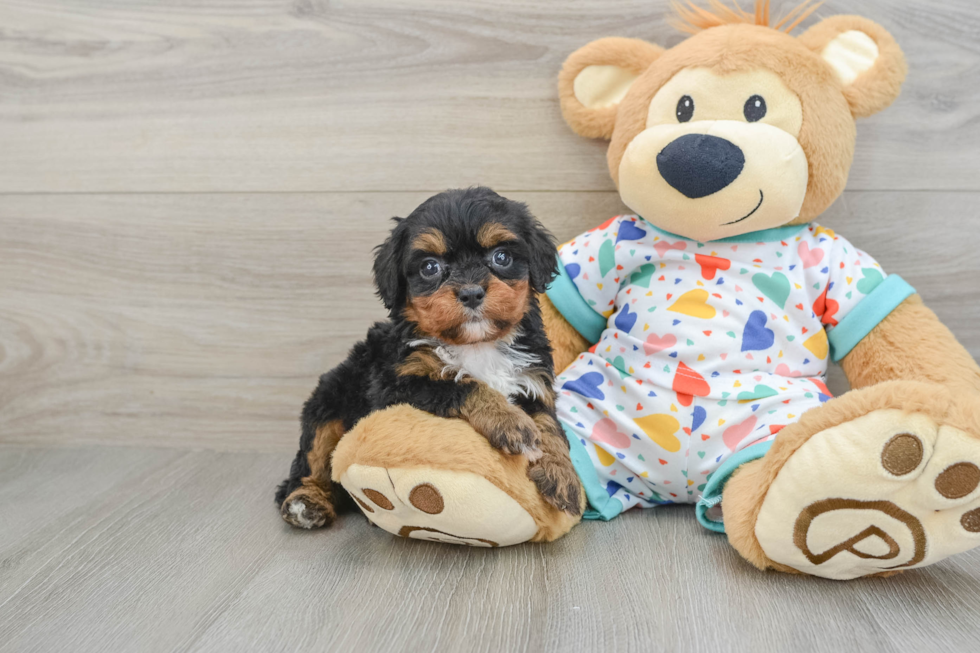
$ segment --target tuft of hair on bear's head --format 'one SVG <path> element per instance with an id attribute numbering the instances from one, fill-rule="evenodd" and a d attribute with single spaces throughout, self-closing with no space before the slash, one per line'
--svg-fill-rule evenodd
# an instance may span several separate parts
<path id="1" fill-rule="evenodd" d="M 788 33 L 798 26 L 824 3 L 805 0 L 793 8 L 783 17 L 776 20 L 775 24 L 771 23 L 770 10 L 770 0 L 755 0 L 754 12 L 745 11 L 736 4 L 731 7 L 718 0 L 709 0 L 710 10 L 702 8 L 690 0 L 681 3 L 676 0 L 672 0 L 671 4 L 678 17 L 669 21 L 671 25 L 680 31 L 692 34 L 714 27 L 736 24 L 747 24 L 768 27 Z"/>

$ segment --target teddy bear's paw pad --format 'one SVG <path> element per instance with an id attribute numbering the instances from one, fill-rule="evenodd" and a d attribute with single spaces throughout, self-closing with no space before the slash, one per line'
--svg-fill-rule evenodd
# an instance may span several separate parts
<path id="1" fill-rule="evenodd" d="M 332 522 L 335 516 L 332 506 L 322 504 L 304 494 L 301 489 L 290 495 L 283 503 L 281 507 L 281 516 L 286 522 L 295 527 L 307 529 L 320 528 Z"/>
<path id="2" fill-rule="evenodd" d="M 386 468 L 353 464 L 341 476 L 341 483 L 371 522 L 393 534 L 408 538 L 485 547 L 507 546 L 530 540 L 539 530 L 531 515 L 512 498 L 484 477 L 468 472 L 423 468 Z"/>
<path id="3" fill-rule="evenodd" d="M 952 427 L 938 424 L 925 415 L 897 410 L 880 410 L 818 433 L 802 445 L 783 466 L 766 494 L 754 531 L 768 558 L 808 574 L 834 579 L 848 579 L 883 572 L 922 567 L 980 545 L 980 441 Z"/>

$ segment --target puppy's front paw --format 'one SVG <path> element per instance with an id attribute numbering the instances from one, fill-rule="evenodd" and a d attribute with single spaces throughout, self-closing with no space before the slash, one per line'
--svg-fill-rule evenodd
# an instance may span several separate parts
<path id="1" fill-rule="evenodd" d="M 545 500 L 556 508 L 574 516 L 581 515 L 580 497 L 581 485 L 578 477 L 570 461 L 546 453 L 528 469 L 528 476 L 535 484 L 539 492 Z"/>
<path id="2" fill-rule="evenodd" d="M 477 420 L 471 421 L 472 426 L 487 438 L 491 445 L 513 455 L 525 454 L 530 458 L 535 458 L 540 446 L 540 433 L 533 419 L 518 408 L 511 407 L 505 410 L 483 412 Z"/>
<path id="3" fill-rule="evenodd" d="M 288 496 L 281 506 L 281 516 L 286 522 L 295 527 L 307 529 L 312 529 L 326 526 L 333 522 L 336 517 L 335 511 L 332 505 L 321 497 L 316 497 L 304 488 L 300 488 Z"/>

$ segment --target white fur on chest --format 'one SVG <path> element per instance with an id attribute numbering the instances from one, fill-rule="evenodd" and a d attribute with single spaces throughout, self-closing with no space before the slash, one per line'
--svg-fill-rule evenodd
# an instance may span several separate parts
<path id="1" fill-rule="evenodd" d="M 482 382 L 509 398 L 522 395 L 533 399 L 544 396 L 548 391 L 547 385 L 539 375 L 530 375 L 526 372 L 534 366 L 540 364 L 538 357 L 515 348 L 506 342 L 484 343 L 461 345 L 436 344 L 429 341 L 421 341 L 417 344 L 428 344 L 446 365 L 443 371 L 446 376 L 454 375 L 457 382 L 468 376 Z"/>

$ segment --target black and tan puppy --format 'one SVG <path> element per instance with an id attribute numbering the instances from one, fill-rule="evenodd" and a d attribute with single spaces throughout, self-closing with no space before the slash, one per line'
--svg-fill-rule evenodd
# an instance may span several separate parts
<path id="1" fill-rule="evenodd" d="M 549 233 L 534 219 L 524 204 L 505 199 L 486 187 L 446 191 L 427 200 L 394 227 L 389 238 L 377 250 L 374 273 L 379 295 L 390 314 L 389 321 L 376 323 L 343 363 L 322 377 L 303 409 L 300 447 L 287 478 L 275 494 L 284 520 L 297 527 L 312 528 L 329 524 L 345 491 L 330 482 L 330 457 L 341 436 L 369 412 L 403 402 L 439 416 L 465 419 L 495 447 L 514 455 L 525 455 L 530 462 L 528 474 L 549 504 L 573 514 L 579 513 L 579 482 L 571 463 L 568 443 L 555 417 L 552 352 L 544 331 L 537 298 L 556 272 L 556 248 Z"/>

